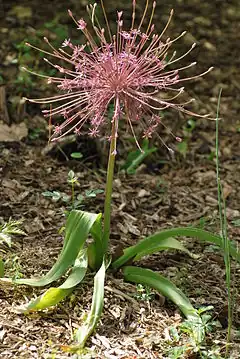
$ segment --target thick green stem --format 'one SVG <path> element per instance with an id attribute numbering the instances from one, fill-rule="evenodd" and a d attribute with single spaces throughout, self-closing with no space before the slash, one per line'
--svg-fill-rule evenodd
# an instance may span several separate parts
<path id="1" fill-rule="evenodd" d="M 115 111 L 113 116 L 112 125 L 111 135 L 108 164 L 107 173 L 106 191 L 105 196 L 104 213 L 103 236 L 102 242 L 103 246 L 103 254 L 107 253 L 110 234 L 111 209 L 112 188 L 113 186 L 114 167 L 116 154 L 117 131 L 118 120 L 119 106 L 119 101 L 117 97 L 115 105 Z"/>

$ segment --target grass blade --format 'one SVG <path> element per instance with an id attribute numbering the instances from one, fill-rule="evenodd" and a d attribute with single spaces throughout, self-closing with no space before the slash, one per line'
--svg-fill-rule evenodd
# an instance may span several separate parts
<path id="1" fill-rule="evenodd" d="M 228 236 L 227 229 L 226 206 L 225 197 L 224 199 L 222 188 L 220 176 L 219 165 L 219 115 L 222 90 L 222 88 L 219 93 L 218 100 L 217 108 L 216 125 L 216 174 L 218 194 L 218 198 L 219 216 L 220 222 L 221 232 L 223 243 L 224 260 L 225 264 L 226 284 L 228 296 L 228 325 L 227 340 L 226 347 L 225 358 L 227 358 L 228 354 L 232 325 L 233 317 L 233 300 L 231 292 L 231 273 L 230 242 Z"/>

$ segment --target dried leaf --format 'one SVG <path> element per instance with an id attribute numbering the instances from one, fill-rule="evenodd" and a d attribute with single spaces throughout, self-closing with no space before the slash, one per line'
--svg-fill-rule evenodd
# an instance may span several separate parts
<path id="1" fill-rule="evenodd" d="M 0 123 L 0 142 L 11 142 L 20 141 L 28 135 L 28 131 L 27 127 L 24 122 L 19 123 L 21 124 L 14 124 L 11 126 L 7 126 L 6 124 Z"/>

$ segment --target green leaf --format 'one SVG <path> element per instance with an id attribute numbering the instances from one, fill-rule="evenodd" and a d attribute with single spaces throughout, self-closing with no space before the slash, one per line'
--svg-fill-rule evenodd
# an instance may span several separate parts
<path id="1" fill-rule="evenodd" d="M 188 149 L 188 144 L 186 140 L 183 140 L 183 141 L 177 144 L 177 148 L 179 152 L 183 155 L 184 158 L 186 158 L 186 156 Z"/>
<path id="2" fill-rule="evenodd" d="M 75 174 L 73 170 L 71 170 L 68 172 L 68 176 L 67 180 L 69 184 L 74 185 L 72 184 L 76 184 L 78 183 L 78 179 Z"/>
<path id="3" fill-rule="evenodd" d="M 49 288 L 46 292 L 29 303 L 19 308 L 18 307 L 19 311 L 26 313 L 24 314 L 31 312 L 41 310 L 48 308 L 57 304 L 68 295 L 71 293 L 75 286 L 79 284 L 83 279 L 86 273 L 88 264 L 87 257 L 87 249 L 81 251 L 74 264 L 68 277 L 62 285 L 58 287 Z"/>
<path id="4" fill-rule="evenodd" d="M 53 192 L 49 191 L 46 191 L 42 192 L 42 195 L 46 197 L 52 197 L 53 196 Z"/>
<path id="5" fill-rule="evenodd" d="M 80 203 L 84 200 L 84 196 L 82 194 L 78 194 L 77 197 L 78 202 Z"/>
<path id="6" fill-rule="evenodd" d="M 240 227 L 240 219 L 236 219 L 232 221 L 232 224 L 237 227 Z"/>
<path id="7" fill-rule="evenodd" d="M 94 291 L 93 295 L 91 308 L 90 312 L 87 317 L 84 324 L 79 328 L 75 334 L 76 339 L 78 344 L 75 346 L 71 347 L 71 351 L 76 351 L 83 348 L 88 338 L 94 330 L 97 324 L 102 313 L 104 301 L 104 288 L 105 274 L 107 266 L 104 259 L 103 262 L 99 270 L 94 278 Z"/>
<path id="8" fill-rule="evenodd" d="M 180 250 L 184 252 L 185 252 L 191 256 L 191 253 L 177 240 L 175 238 L 169 237 L 170 238 L 161 239 L 159 240 L 159 244 L 154 243 L 154 242 L 149 245 L 149 243 L 146 243 L 146 247 L 144 250 L 144 248 L 135 256 L 133 260 L 136 261 L 140 259 L 144 256 L 149 255 L 162 250 L 166 250 L 171 249 Z M 131 247 L 127 249 L 129 250 Z"/>
<path id="9" fill-rule="evenodd" d="M 44 286 L 60 278 L 66 271 L 75 261 L 87 238 L 91 228 L 98 217 L 98 214 L 94 214 L 77 210 L 72 210 L 67 219 L 65 234 L 65 238 L 62 250 L 56 262 L 51 269 L 46 275 L 41 278 L 25 279 L 18 279 L 14 280 L 9 278 L 1 278 L 0 281 L 9 282 L 13 282 L 17 284 L 24 284 L 32 286 Z"/>
<path id="10" fill-rule="evenodd" d="M 0 260 L 0 277 L 3 277 L 4 275 L 4 263 L 1 257 Z"/>
<path id="11" fill-rule="evenodd" d="M 94 189 L 96 190 L 92 189 L 94 190 L 86 190 L 85 192 L 85 196 L 91 198 L 93 198 L 97 196 L 97 194 L 100 194 L 104 192 L 103 190 L 99 189 Z"/>
<path id="12" fill-rule="evenodd" d="M 53 201 L 57 202 L 62 196 L 62 194 L 58 191 L 44 191 L 46 192 L 42 192 L 42 194 L 44 197 L 48 197 L 52 198 Z"/>
<path id="13" fill-rule="evenodd" d="M 93 225 L 92 226 L 90 231 L 91 235 L 96 242 L 101 243 L 102 243 L 102 215 L 100 212 L 97 217 Z"/>
<path id="14" fill-rule="evenodd" d="M 91 235 L 94 240 L 88 247 L 88 255 L 89 267 L 93 270 L 98 270 L 102 264 L 103 258 L 102 236 L 102 223 L 101 218 L 102 220 L 102 214 L 99 214 L 90 231 Z"/>
<path id="15" fill-rule="evenodd" d="M 200 318 L 196 311 L 193 307 L 189 300 L 180 289 L 179 289 L 170 281 L 161 275 L 150 270 L 132 266 L 127 266 L 123 268 L 123 273 L 125 280 L 136 283 L 149 286 L 149 287 L 153 288 L 174 302 L 184 314 L 188 318 L 193 318 L 191 317 Z"/>
<path id="16" fill-rule="evenodd" d="M 17 307 L 17 311 L 25 314 L 29 313 L 46 309 L 56 305 L 57 304 L 72 292 L 73 288 L 66 289 L 62 289 L 59 287 L 50 287 L 46 292 L 29 303 L 23 306 L 19 307 Z"/>
<path id="17" fill-rule="evenodd" d="M 79 159 L 83 157 L 83 154 L 79 152 L 72 152 L 71 155 L 71 157 L 75 159 Z"/>
<path id="18" fill-rule="evenodd" d="M 196 126 L 196 121 L 194 119 L 190 119 L 187 121 L 187 125 L 185 126 L 184 127 L 184 131 L 191 133 L 194 129 Z"/>
<path id="19" fill-rule="evenodd" d="M 68 179 L 71 180 L 75 178 L 75 174 L 73 170 L 70 170 L 68 173 Z"/>
<path id="20" fill-rule="evenodd" d="M 122 167 L 122 168 L 127 170 L 125 171 L 129 174 L 134 174 L 137 168 L 144 160 L 148 155 L 156 151 L 158 149 L 155 147 L 150 147 L 149 149 L 149 143 L 148 139 L 145 139 L 142 144 L 143 152 L 139 150 L 134 151 L 129 153 L 128 157 L 127 157 L 126 162 Z"/>
<path id="21" fill-rule="evenodd" d="M 180 228 L 175 228 L 164 230 L 160 232 L 146 238 L 141 241 L 134 246 L 128 248 L 124 250 L 124 254 L 112 263 L 112 267 L 116 269 L 122 266 L 128 261 L 132 259 L 136 256 L 140 256 L 140 254 L 146 252 L 147 248 L 151 249 L 151 253 L 155 252 L 155 248 L 157 250 L 158 246 L 161 246 L 162 241 L 166 240 L 167 238 L 179 236 L 195 237 L 204 242 L 210 242 L 215 244 L 221 248 L 223 248 L 223 243 L 221 237 L 204 230 L 198 228 L 188 227 L 187 228 L 183 227 L 178 227 Z M 230 243 L 230 253 L 233 258 L 240 262 L 240 253 L 236 249 L 233 244 Z"/>
<path id="22" fill-rule="evenodd" d="M 15 221 L 10 219 L 8 222 L 1 225 L 0 226 L 0 244 L 5 243 L 10 247 L 11 247 L 12 243 L 12 235 L 26 235 L 26 233 L 20 228 L 18 228 L 22 225 L 23 221 L 21 220 Z"/>

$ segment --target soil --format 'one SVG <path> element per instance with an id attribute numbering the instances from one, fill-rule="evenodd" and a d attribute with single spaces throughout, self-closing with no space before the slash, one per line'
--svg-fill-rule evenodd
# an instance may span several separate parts
<path id="1" fill-rule="evenodd" d="M 1 255 L 6 262 L 6 274 L 13 276 L 38 276 L 49 270 L 57 257 L 62 245 L 62 235 L 58 232 L 65 222 L 66 204 L 60 201 L 56 202 L 43 196 L 44 191 L 56 191 L 72 194 L 67 180 L 68 172 L 73 169 L 80 184 L 76 192 L 83 194 L 86 190 L 105 189 L 107 143 L 82 137 L 73 142 L 71 137 L 58 146 L 49 146 L 47 127 L 39 107 L 22 102 L 22 96 L 37 97 L 48 95 L 49 90 L 42 81 L 21 77 L 20 66 L 31 64 L 35 68 L 47 69 L 38 55 L 18 46 L 28 39 L 38 38 L 46 33 L 55 41 L 64 36 L 66 28 L 74 36 L 74 26 L 66 13 L 69 6 L 77 16 L 82 17 L 87 1 L 70 0 L 70 4 L 60 0 L 40 2 L 36 1 L 11 1 L 0 3 L 0 75 L 2 91 L 0 97 L 1 126 L 8 127 L 8 135 L 5 127 L 1 127 L 0 156 L 1 191 L 0 196 L 0 219 L 3 224 L 10 219 L 23 221 L 21 228 L 26 232 L 26 236 L 14 236 L 11 249 L 0 243 Z M 168 112 L 166 116 L 166 125 L 183 138 L 186 148 L 178 147 L 166 132 L 161 133 L 162 140 L 175 150 L 175 155 L 171 156 L 164 145 L 156 139 L 154 144 L 159 149 L 143 163 L 132 176 L 120 169 L 128 154 L 136 149 L 123 130 L 120 135 L 113 196 L 111 241 L 113 253 L 121 245 L 126 247 L 135 243 L 145 236 L 165 228 L 181 226 L 196 226 L 220 233 L 217 196 L 215 152 L 215 120 L 194 120 L 193 128 L 188 118 Z M 194 72 L 201 73 L 213 65 L 215 69 L 205 77 L 185 84 L 188 94 L 197 99 L 192 108 L 197 113 L 210 113 L 215 117 L 219 91 L 222 87 L 219 139 L 220 174 L 226 206 L 228 237 L 238 245 L 240 238 L 240 197 L 239 193 L 240 175 L 239 69 L 240 13 L 238 0 L 188 1 L 177 0 L 158 3 L 154 21 L 159 31 L 163 28 L 171 8 L 176 11 L 168 32 L 172 37 L 186 30 L 188 34 L 176 44 L 179 53 L 184 53 L 194 41 L 198 45 L 187 59 L 199 62 Z M 87 349 L 84 358 L 177 358 L 166 353 L 171 346 L 190 345 L 189 336 L 183 333 L 179 339 L 169 341 L 171 328 L 178 328 L 183 320 L 177 308 L 169 301 L 153 291 L 147 299 L 140 295 L 135 285 L 123 282 L 121 275 L 108 274 L 105 289 L 104 311 L 97 329 L 87 343 Z M 0 286 L 0 358 L 68 358 L 59 345 L 72 344 L 73 332 L 81 324 L 81 315 L 91 308 L 92 284 L 86 281 L 74 291 L 73 295 L 62 302 L 54 309 L 25 316 L 16 312 L 16 307 L 40 294 L 42 290 L 25 286 Z M 205 349 L 219 348 L 220 356 L 207 354 L 206 358 L 220 358 L 224 356 L 228 323 L 227 316 L 227 295 L 223 254 L 211 245 L 200 243 L 196 240 L 181 238 L 184 244 L 197 258 L 178 252 L 163 252 L 144 258 L 139 265 L 158 271 L 173 281 L 189 298 L 196 308 L 212 305 L 211 316 L 219 324 L 207 335 Z M 228 358 L 239 358 L 240 347 L 239 266 L 232 260 L 232 285 L 234 297 L 234 309 L 232 330 Z M 84 211 L 103 212 L 104 194 L 99 194 L 94 198 L 88 198 L 83 201 Z M 110 3 L 105 6 L 110 19 L 114 19 L 114 8 L 124 9 L 124 14 L 130 13 L 131 1 L 124 4 L 117 0 L 114 5 Z M 198 354 L 187 348 L 181 358 L 199 358 Z M 82 159 L 72 159 L 71 153 L 80 151 L 83 155 Z M 63 24 L 63 28 L 50 24 L 54 19 Z M 137 8 L 140 14 L 145 4 L 139 0 Z M 9 129 L 10 124 L 23 127 Z M 187 58 L 181 64 L 186 65 Z"/>

